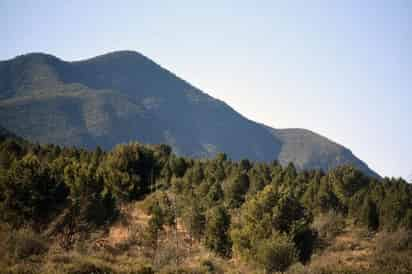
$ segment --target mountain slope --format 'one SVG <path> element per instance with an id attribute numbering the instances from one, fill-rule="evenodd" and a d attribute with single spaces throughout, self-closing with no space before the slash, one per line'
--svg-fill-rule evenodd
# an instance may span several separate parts
<path id="1" fill-rule="evenodd" d="M 0 116 L 2 126 L 21 136 L 33 141 L 92 147 L 99 145 L 109 149 L 116 144 L 136 140 L 146 143 L 169 143 L 177 153 L 183 155 L 209 157 L 220 151 L 226 152 L 233 159 L 248 158 L 253 160 L 266 161 L 277 159 L 282 163 L 293 161 L 300 168 L 320 168 L 327 169 L 341 164 L 352 163 L 370 174 L 374 174 L 365 164 L 351 154 L 350 151 L 319 136 L 302 130 L 277 130 L 268 128 L 245 118 L 223 102 L 213 98 L 158 65 L 141 54 L 130 51 L 121 51 L 107 54 L 82 61 L 66 62 L 50 55 L 39 53 L 28 54 L 6 61 L 0 62 Z"/>
<path id="2" fill-rule="evenodd" d="M 302 169 L 308 168 L 313 169 L 319 169 L 328 170 L 340 165 L 354 165 L 364 172 L 375 177 L 379 177 L 379 175 L 369 169 L 369 167 L 362 161 L 355 157 L 350 150 L 324 137 L 309 130 L 303 129 L 278 129 L 268 128 L 276 138 L 280 140 L 281 144 L 281 150 L 278 157 L 281 164 L 285 165 L 290 162 L 293 162 L 297 168 Z"/>
<path id="3" fill-rule="evenodd" d="M 14 134 L 8 130 L 0 126 L 0 141 L 8 138 L 19 139 L 19 137 L 18 137 Z"/>

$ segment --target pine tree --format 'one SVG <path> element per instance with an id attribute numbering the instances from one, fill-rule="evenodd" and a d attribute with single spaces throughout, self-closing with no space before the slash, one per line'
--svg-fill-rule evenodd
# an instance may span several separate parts
<path id="1" fill-rule="evenodd" d="M 225 256 L 229 256 L 231 252 L 231 242 L 229 238 L 228 232 L 230 224 L 230 216 L 227 211 L 223 206 L 218 206 L 211 209 L 208 213 L 206 221 L 205 240 L 205 245 L 210 249 L 220 255 Z"/>

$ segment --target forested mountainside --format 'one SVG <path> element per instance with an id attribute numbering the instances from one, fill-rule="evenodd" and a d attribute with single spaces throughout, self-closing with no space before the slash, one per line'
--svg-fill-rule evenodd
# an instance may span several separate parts
<path id="1" fill-rule="evenodd" d="M 279 271 L 290 273 L 322 273 L 326 274 L 349 273 L 385 274 L 412 273 L 412 186 L 403 180 L 386 178 L 381 180 L 368 176 L 351 166 L 341 166 L 326 172 L 319 170 L 298 171 L 292 163 L 284 167 L 276 161 L 264 163 L 247 160 L 234 161 L 224 154 L 217 154 L 214 158 L 196 159 L 178 156 L 172 153 L 171 147 L 166 145 L 143 145 L 135 142 L 116 146 L 108 152 L 99 147 L 93 150 L 49 144 L 35 144 L 8 136 L 0 140 L 0 247 L 0 271 L 7 273 L 272 273 Z"/>
<path id="2" fill-rule="evenodd" d="M 33 142 L 80 146 L 86 148 L 94 148 L 98 146 L 109 149 L 120 143 L 126 143 L 132 140 L 150 144 L 163 143 L 169 144 L 178 155 L 193 157 L 212 157 L 222 151 L 237 160 L 245 158 L 252 160 L 267 161 L 277 160 L 283 164 L 293 161 L 298 169 L 320 168 L 327 170 L 343 164 L 351 164 L 373 176 L 380 177 L 347 149 L 309 131 L 298 129 L 282 130 L 270 128 L 249 120 L 238 113 L 225 103 L 209 96 L 137 52 L 120 51 L 77 62 L 67 62 L 51 55 L 36 53 L 19 56 L 13 59 L 0 62 L 0 112 L 1 124 L 7 129 Z"/>

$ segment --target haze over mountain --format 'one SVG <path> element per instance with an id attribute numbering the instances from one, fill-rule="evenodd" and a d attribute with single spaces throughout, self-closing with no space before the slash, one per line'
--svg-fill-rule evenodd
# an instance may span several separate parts
<path id="1" fill-rule="evenodd" d="M 308 130 L 300 129 L 274 129 L 249 120 L 238 113 L 225 103 L 210 96 L 186 82 L 139 53 L 130 51 L 121 51 L 107 54 L 82 61 L 67 62 L 53 56 L 41 53 L 35 53 L 19 56 L 11 60 L 0 62 L 0 124 L 8 130 L 22 137 L 41 143 L 53 143 L 65 145 L 77 145 L 91 148 L 98 145 L 108 149 L 117 144 L 135 140 L 145 143 L 168 143 L 177 154 L 198 157 L 210 157 L 219 152 L 224 152 L 234 159 L 248 158 L 252 160 L 265 161 L 277 160 L 284 165 L 292 161 L 299 169 L 314 168 L 321 168 L 325 170 L 344 164 L 352 164 L 370 175 L 377 176 L 366 164 L 354 156 L 350 150 Z"/>

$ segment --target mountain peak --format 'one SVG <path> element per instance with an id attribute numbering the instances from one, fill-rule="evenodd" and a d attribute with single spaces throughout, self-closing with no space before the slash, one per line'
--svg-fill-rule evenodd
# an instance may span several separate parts
<path id="1" fill-rule="evenodd" d="M 100 61 L 123 61 L 127 62 L 138 60 L 150 60 L 149 58 L 140 53 L 136 51 L 128 50 L 121 50 L 117 51 L 114 51 L 99 55 L 83 60 L 75 61 L 77 62 L 81 62 Z"/>
<path id="2" fill-rule="evenodd" d="M 144 55 L 136 51 L 132 50 L 116 50 L 118 51 L 114 51 L 106 53 L 100 56 L 119 56 L 123 57 L 138 56 L 142 56 Z"/>
<path id="3" fill-rule="evenodd" d="M 30 53 L 19 55 L 12 59 L 13 60 L 23 60 L 42 61 L 49 61 L 54 60 L 52 61 L 60 60 L 60 59 L 53 55 L 45 53 L 39 52 L 33 52 L 31 53 Z"/>
<path id="4" fill-rule="evenodd" d="M 73 61 L 74 62 L 83 62 L 91 60 L 100 59 L 110 59 L 114 60 L 118 59 L 137 58 L 142 59 L 140 58 L 150 59 L 140 53 L 136 51 L 130 50 L 117 50 L 119 51 L 114 51 L 99 55 L 81 60 Z M 31 52 L 29 53 L 23 54 L 16 56 L 10 60 L 4 60 L 2 61 L 24 60 L 41 61 L 52 60 L 65 62 L 59 58 L 54 55 L 42 52 Z M 66 61 L 67 62 L 71 63 L 70 61 Z"/>
<path id="5" fill-rule="evenodd" d="M 375 174 L 360 160 L 353 155 L 348 149 L 310 131 L 301 129 L 273 130 L 244 117 L 222 102 L 214 99 L 136 51 L 125 50 L 112 52 L 81 61 L 69 62 L 63 61 L 54 56 L 42 53 L 33 53 L 16 58 L 30 59 L 34 62 L 8 62 L 0 63 L 0 116 L 3 126 L 20 136 L 36 142 L 91 147 L 99 146 L 107 148 L 134 140 L 145 143 L 165 143 L 171 145 L 175 152 L 181 155 L 196 157 L 212 157 L 219 152 L 227 153 L 229 157 L 236 160 L 246 158 L 257 161 L 268 161 L 277 160 L 283 164 L 293 163 L 301 169 L 319 168 L 327 170 L 343 164 L 352 164 L 368 174 Z"/>

